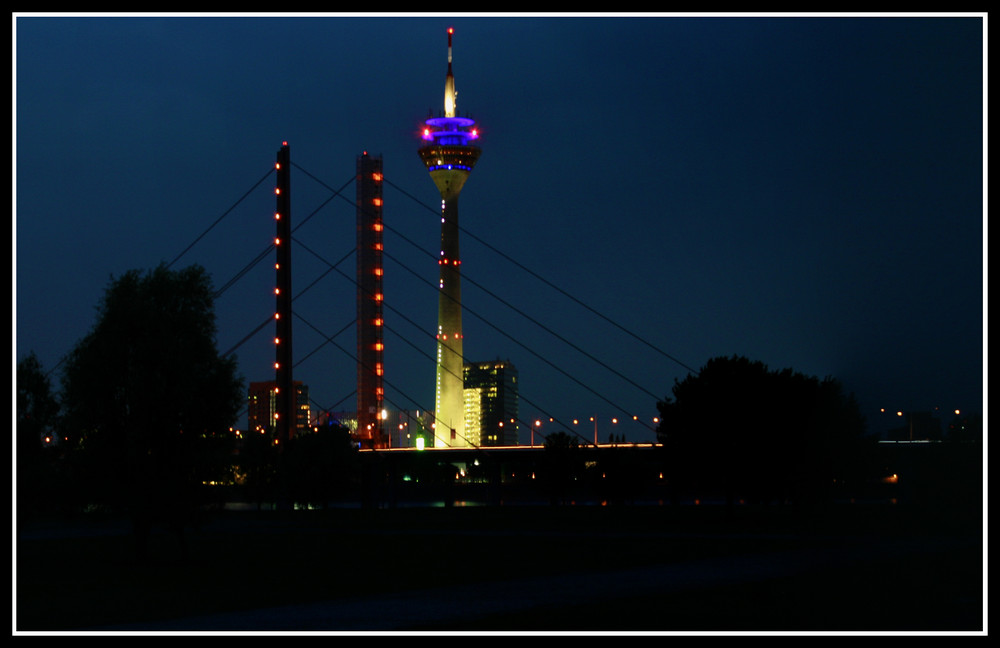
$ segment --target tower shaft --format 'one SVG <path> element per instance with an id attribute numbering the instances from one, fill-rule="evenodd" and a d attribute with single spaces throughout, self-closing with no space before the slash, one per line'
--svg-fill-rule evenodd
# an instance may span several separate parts
<path id="1" fill-rule="evenodd" d="M 439 279 L 436 390 L 435 406 L 436 420 L 435 446 L 466 446 L 463 366 L 464 362 L 463 345 L 458 213 L 458 193 L 444 200 L 442 205 L 441 248 L 439 262 Z"/>
<path id="2" fill-rule="evenodd" d="M 471 142 L 479 137 L 473 119 L 459 116 L 455 105 L 456 96 L 452 66 L 452 30 L 448 30 L 448 64 L 445 86 L 444 117 L 426 119 L 423 138 L 427 143 L 418 152 L 441 195 L 442 205 L 438 308 L 435 402 L 435 447 L 473 446 L 465 432 L 464 369 L 458 207 L 459 195 L 480 154 L 480 149 Z"/>

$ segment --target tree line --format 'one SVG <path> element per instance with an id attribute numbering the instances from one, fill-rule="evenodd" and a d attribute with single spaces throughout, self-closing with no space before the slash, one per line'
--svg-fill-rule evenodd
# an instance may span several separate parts
<path id="1" fill-rule="evenodd" d="M 217 350 L 213 292 L 208 273 L 198 265 L 175 271 L 162 265 L 147 272 L 131 271 L 112 279 L 98 307 L 94 328 L 78 342 L 64 362 L 58 395 L 34 353 L 17 364 L 17 502 L 19 514 L 55 504 L 71 509 L 97 504 L 130 514 L 140 530 L 149 524 L 152 510 L 180 518 L 225 491 L 216 485 L 238 485 L 243 498 L 259 502 L 275 500 L 328 502 L 366 480 L 346 429 L 332 425 L 296 438 L 277 450 L 272 436 L 247 431 L 245 438 L 231 428 L 247 397 L 233 357 L 222 357 Z M 836 379 L 811 377 L 789 369 L 775 370 L 743 356 L 711 358 L 699 371 L 675 382 L 670 395 L 657 403 L 662 462 L 673 499 L 712 489 L 730 501 L 816 503 L 828 501 L 843 487 L 872 478 L 873 442 L 857 402 Z M 572 437 L 555 434 L 547 441 L 544 473 L 555 503 L 563 497 L 569 481 L 579 477 Z M 609 464 L 615 473 L 631 477 L 629 466 Z"/>
<path id="2" fill-rule="evenodd" d="M 235 357 L 223 357 L 217 350 L 213 289 L 207 272 L 198 265 L 174 271 L 163 265 L 146 272 L 134 270 L 111 280 L 97 308 L 96 323 L 64 359 L 58 392 L 33 352 L 17 364 L 16 479 L 18 519 L 43 509 L 69 511 L 98 507 L 129 515 L 141 536 L 157 519 L 179 524 L 196 509 L 212 502 L 221 485 L 242 484 L 251 498 L 274 498 L 279 481 L 292 497 L 326 488 L 338 480 L 319 477 L 318 470 L 346 475 L 350 441 L 344 428 L 325 426 L 310 438 L 297 439 L 283 452 L 276 451 L 271 434 L 243 436 L 232 427 L 246 400 L 245 381 L 238 375 Z"/>

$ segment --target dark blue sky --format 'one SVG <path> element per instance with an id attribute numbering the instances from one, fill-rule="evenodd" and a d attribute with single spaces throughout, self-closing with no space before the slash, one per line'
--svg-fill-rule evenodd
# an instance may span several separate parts
<path id="1" fill-rule="evenodd" d="M 855 393 L 878 430 L 878 410 L 984 409 L 984 20 L 982 16 L 880 17 L 60 17 L 28 15 L 15 19 L 15 255 L 16 360 L 33 351 L 51 369 L 95 323 L 95 308 L 112 276 L 172 261 L 270 170 L 282 141 L 289 141 L 292 158 L 295 293 L 301 290 L 351 250 L 354 242 L 354 186 L 321 208 L 334 190 L 353 180 L 355 157 L 364 151 L 383 156 L 386 178 L 387 397 L 400 408 L 432 407 L 438 196 L 416 153 L 421 119 L 441 109 L 447 52 L 445 29 L 455 26 L 454 61 L 459 107 L 482 125 L 482 158 L 460 197 L 466 351 L 469 360 L 505 358 L 521 370 L 522 418 L 654 417 L 656 397 L 711 357 L 737 354 L 811 375 L 836 377 Z M 295 370 L 321 406 L 353 409 L 353 348 L 354 284 L 333 272 L 296 299 Z M 221 288 L 264 249 L 273 235 L 273 180 L 267 179 L 175 264 L 202 264 Z M 217 300 L 220 352 L 235 345 L 273 312 L 273 268 L 262 262 Z M 268 331 L 239 347 L 241 373 L 249 381 L 273 378 Z M 641 342 L 508 262 L 492 246 L 649 343 Z M 495 294 L 558 334 L 556 338 L 498 302 Z M 651 430 L 622 426 L 632 440 L 651 440 Z M 346 326 L 335 347 L 322 341 Z M 340 269 L 353 274 L 353 256 Z"/>

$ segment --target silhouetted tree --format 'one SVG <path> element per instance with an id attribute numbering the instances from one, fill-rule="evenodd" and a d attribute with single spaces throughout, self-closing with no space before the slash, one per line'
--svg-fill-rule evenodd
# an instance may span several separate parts
<path id="1" fill-rule="evenodd" d="M 578 471 L 580 461 L 578 443 L 576 438 L 564 431 L 558 431 L 548 435 L 545 440 L 542 469 L 545 482 L 549 490 L 551 504 L 557 504 L 564 501 L 570 489 L 571 484 Z"/>
<path id="2" fill-rule="evenodd" d="M 298 503 L 319 505 L 325 508 L 332 501 L 347 495 L 357 479 L 357 450 L 347 429 L 339 426 L 322 426 L 313 432 L 298 435 L 287 443 L 280 459 L 280 471 L 282 482 L 290 499 Z"/>
<path id="3" fill-rule="evenodd" d="M 278 496 L 278 469 L 279 449 L 274 443 L 273 427 L 265 430 L 249 430 L 238 445 L 237 470 L 243 495 L 248 502 L 255 503 L 259 511 L 265 501 L 274 502 Z"/>
<path id="4" fill-rule="evenodd" d="M 618 447 L 613 449 L 603 448 L 596 453 L 598 458 L 596 467 L 599 472 L 596 481 L 598 488 L 598 493 L 604 501 L 610 504 L 624 504 L 633 502 L 644 493 L 645 485 L 644 475 L 647 469 L 642 460 L 640 454 L 627 447 Z"/>
<path id="5" fill-rule="evenodd" d="M 17 448 L 17 459 L 28 459 L 40 457 L 43 447 L 43 434 L 53 430 L 60 405 L 52 390 L 51 383 L 35 353 L 31 353 L 18 363 L 16 368 Z"/>
<path id="6" fill-rule="evenodd" d="M 690 492 L 720 491 L 731 505 L 738 498 L 756 502 L 793 501 L 799 503 L 820 502 L 829 499 L 834 481 L 855 478 L 868 445 L 864 420 L 853 397 L 844 394 L 838 381 L 808 377 L 788 369 L 772 372 L 762 363 L 735 356 L 710 359 L 698 374 L 675 383 L 672 396 L 657 404 L 661 419 L 657 433 L 665 448 L 669 477 L 676 488 Z"/>
<path id="7" fill-rule="evenodd" d="M 42 507 L 55 503 L 59 488 L 56 461 L 60 447 L 55 430 L 59 409 L 58 401 L 53 393 L 51 383 L 36 355 L 33 351 L 16 365 L 16 427 L 15 431 L 17 504 L 18 520 Z"/>
<path id="8" fill-rule="evenodd" d="M 221 477 L 228 467 L 206 459 L 220 456 L 219 441 L 225 439 L 243 401 L 242 380 L 237 377 L 235 359 L 219 357 L 215 344 L 216 329 L 211 282 L 206 272 L 197 265 L 175 272 L 163 265 L 149 272 L 130 271 L 111 282 L 101 302 L 95 327 L 74 347 L 64 369 L 63 386 L 66 432 L 81 460 L 83 484 L 90 500 L 128 510 L 134 522 L 141 550 L 153 518 L 168 519 L 177 526 L 198 502 L 203 483 Z"/>

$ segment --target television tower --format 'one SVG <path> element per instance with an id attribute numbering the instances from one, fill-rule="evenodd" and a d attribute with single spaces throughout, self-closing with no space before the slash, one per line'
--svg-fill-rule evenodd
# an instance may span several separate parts
<path id="1" fill-rule="evenodd" d="M 473 445 L 465 434 L 462 315 L 461 300 L 458 210 L 458 196 L 480 155 L 480 149 L 471 143 L 479 137 L 474 120 L 457 116 L 455 83 L 452 68 L 452 37 L 455 30 L 448 28 L 448 64 L 445 85 L 443 116 L 428 118 L 421 137 L 426 143 L 418 152 L 441 195 L 442 203 L 438 314 L 434 447 L 460 447 Z"/>

